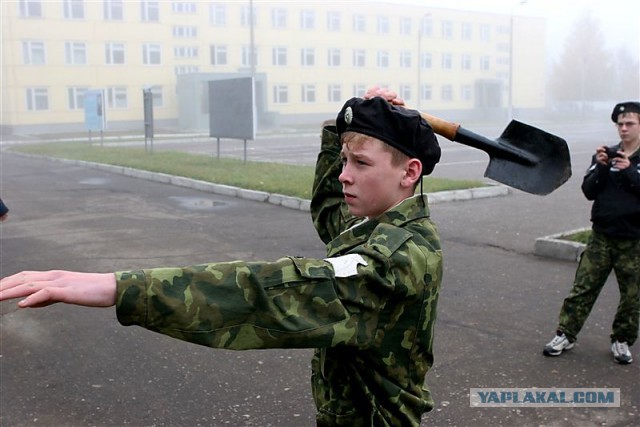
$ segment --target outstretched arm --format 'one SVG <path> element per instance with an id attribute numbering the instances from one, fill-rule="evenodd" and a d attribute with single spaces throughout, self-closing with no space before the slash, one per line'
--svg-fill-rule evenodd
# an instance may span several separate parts
<path id="1" fill-rule="evenodd" d="M 18 307 L 42 307 L 59 302 L 94 307 L 106 307 L 115 305 L 116 291 L 116 281 L 114 273 L 88 273 L 55 270 L 46 272 L 24 271 L 0 280 L 0 301 L 15 298 L 24 298 L 18 303 Z"/>

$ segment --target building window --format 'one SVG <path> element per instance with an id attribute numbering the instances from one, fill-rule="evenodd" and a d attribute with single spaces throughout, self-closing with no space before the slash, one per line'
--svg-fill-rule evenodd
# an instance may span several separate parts
<path id="1" fill-rule="evenodd" d="M 315 85 L 302 85 L 302 91 L 301 96 L 303 104 L 304 103 L 312 103 L 316 102 L 316 90 Z"/>
<path id="2" fill-rule="evenodd" d="M 441 25 L 442 37 L 444 39 L 452 39 L 453 37 L 453 23 L 449 21 L 443 21 Z"/>
<path id="3" fill-rule="evenodd" d="M 193 14 L 197 11 L 195 2 L 187 2 L 175 1 L 173 2 L 172 3 L 172 11 L 173 13 L 184 14 Z"/>
<path id="4" fill-rule="evenodd" d="M 485 71 L 491 70 L 490 69 L 490 56 L 482 56 L 480 59 L 480 70 Z"/>
<path id="5" fill-rule="evenodd" d="M 405 68 L 411 68 L 411 51 L 401 51 L 400 54 L 400 67 Z"/>
<path id="6" fill-rule="evenodd" d="M 358 97 L 363 97 L 366 91 L 366 86 L 363 84 L 354 84 L 352 90 L 352 95 Z"/>
<path id="7" fill-rule="evenodd" d="M 450 85 L 443 85 L 441 95 L 442 100 L 445 101 L 452 101 L 453 99 L 453 93 L 452 86 Z"/>
<path id="8" fill-rule="evenodd" d="M 472 98 L 472 90 L 471 85 L 466 84 L 461 86 L 461 98 L 466 101 L 470 101 Z"/>
<path id="9" fill-rule="evenodd" d="M 256 26 L 257 18 L 257 13 L 255 7 L 251 8 L 245 5 L 241 9 L 241 24 L 243 27 Z"/>
<path id="10" fill-rule="evenodd" d="M 250 46 L 242 46 L 241 58 L 241 62 L 242 66 L 247 67 L 251 67 L 252 63 L 251 62 L 250 54 L 251 48 Z M 258 65 L 258 58 L 257 47 L 254 46 L 253 55 L 253 65 L 256 66 Z"/>
<path id="11" fill-rule="evenodd" d="M 273 88 L 273 102 L 276 104 L 283 104 L 288 103 L 288 87 L 285 85 L 274 85 Z"/>
<path id="12" fill-rule="evenodd" d="M 227 65 L 227 46 L 214 45 L 210 47 L 211 64 L 218 66 Z"/>
<path id="13" fill-rule="evenodd" d="M 87 64 L 87 59 L 86 44 L 83 42 L 65 42 L 65 63 L 68 65 L 83 65 Z"/>
<path id="14" fill-rule="evenodd" d="M 329 85 L 328 86 L 328 101 L 331 102 L 341 102 L 342 100 L 342 92 L 341 85 L 337 84 L 331 84 Z"/>
<path id="15" fill-rule="evenodd" d="M 472 64 L 471 55 L 469 54 L 463 54 L 461 57 L 461 69 L 464 70 L 471 70 L 471 62 Z"/>
<path id="16" fill-rule="evenodd" d="M 306 29 L 306 30 L 315 28 L 315 15 L 314 11 L 310 10 L 303 10 L 300 14 L 300 28 L 302 29 Z"/>
<path id="17" fill-rule="evenodd" d="M 462 23 L 461 30 L 461 36 L 462 40 L 471 40 L 472 38 L 472 24 L 470 23 Z"/>
<path id="18" fill-rule="evenodd" d="M 226 25 L 226 10 L 225 5 L 215 4 L 210 4 L 209 11 L 209 21 L 211 25 L 216 26 L 222 26 Z"/>
<path id="19" fill-rule="evenodd" d="M 353 31 L 356 32 L 365 32 L 366 28 L 366 19 L 364 15 L 357 14 L 353 16 Z"/>
<path id="20" fill-rule="evenodd" d="M 302 48 L 301 53 L 301 65 L 304 66 L 314 66 L 315 64 L 315 49 L 311 48 Z"/>
<path id="21" fill-rule="evenodd" d="M 385 16 L 379 16 L 377 19 L 377 33 L 380 34 L 388 34 L 389 32 L 389 18 Z"/>
<path id="22" fill-rule="evenodd" d="M 275 66 L 286 66 L 287 64 L 287 51 L 286 47 L 274 47 L 272 50 L 272 64 Z"/>
<path id="23" fill-rule="evenodd" d="M 491 34 L 490 27 L 488 24 L 484 24 L 480 26 L 479 33 L 480 40 L 484 42 L 489 42 L 491 38 Z"/>
<path id="24" fill-rule="evenodd" d="M 159 22 L 159 2 L 152 0 L 141 0 L 141 17 L 142 21 L 149 22 Z"/>
<path id="25" fill-rule="evenodd" d="M 164 105 L 163 89 L 162 86 L 158 86 L 154 85 L 152 91 L 152 106 L 155 107 L 163 107 Z"/>
<path id="26" fill-rule="evenodd" d="M 271 13 L 272 27 L 278 29 L 282 29 L 286 28 L 287 24 L 287 10 L 284 8 L 274 8 Z"/>
<path id="27" fill-rule="evenodd" d="M 341 53 L 340 49 L 335 48 L 331 48 L 329 49 L 328 50 L 328 66 L 333 67 L 337 67 L 341 65 Z"/>
<path id="28" fill-rule="evenodd" d="M 107 43 L 105 46 L 105 60 L 106 64 L 115 65 L 121 65 L 125 63 L 125 51 L 124 44 L 120 43 Z"/>
<path id="29" fill-rule="evenodd" d="M 420 68 L 425 69 L 431 69 L 432 67 L 432 54 L 430 53 L 423 53 L 421 54 L 420 63 Z"/>
<path id="30" fill-rule="evenodd" d="M 73 110 L 84 109 L 84 98 L 86 91 L 89 89 L 85 87 L 69 87 L 68 90 L 68 109 Z"/>
<path id="31" fill-rule="evenodd" d="M 117 87 L 111 87 L 107 88 L 106 94 L 107 98 L 107 106 L 112 109 L 125 109 L 128 107 L 127 88 L 123 86 L 119 86 Z"/>
<path id="32" fill-rule="evenodd" d="M 441 68 L 447 70 L 452 69 L 452 54 L 448 53 L 443 53 L 441 59 L 442 59 L 441 64 Z"/>
<path id="33" fill-rule="evenodd" d="M 40 41 L 22 41 L 23 59 L 25 65 L 45 65 L 45 51 L 44 42 Z"/>
<path id="34" fill-rule="evenodd" d="M 388 68 L 389 66 L 389 53 L 386 51 L 378 51 L 377 54 L 377 66 L 380 68 Z"/>
<path id="35" fill-rule="evenodd" d="M 20 17 L 25 18 L 42 18 L 42 8 L 40 0 L 20 0 L 19 9 Z"/>
<path id="36" fill-rule="evenodd" d="M 197 58 L 198 56 L 198 47 L 194 46 L 178 46 L 174 47 L 174 57 L 177 58 Z"/>
<path id="37" fill-rule="evenodd" d="M 45 111 L 49 109 L 48 96 L 48 90 L 45 88 L 26 88 L 26 102 L 28 111 Z"/>
<path id="38" fill-rule="evenodd" d="M 84 19 L 84 0 L 64 0 L 63 5 L 64 14 L 64 18 L 69 19 Z"/>
<path id="39" fill-rule="evenodd" d="M 405 100 L 412 100 L 411 85 L 400 85 L 399 90 L 399 96 Z"/>
<path id="40" fill-rule="evenodd" d="M 107 20 L 119 21 L 123 20 L 123 0 L 103 0 L 103 9 L 104 19 Z"/>
<path id="41" fill-rule="evenodd" d="M 400 18 L 399 25 L 400 23 L 400 34 L 405 35 L 411 35 L 411 18 Z"/>
<path id="42" fill-rule="evenodd" d="M 181 66 L 176 66 L 174 67 L 174 71 L 175 75 L 194 73 L 195 73 L 199 72 L 199 68 L 198 66 L 188 65 L 179 65 Z"/>
<path id="43" fill-rule="evenodd" d="M 339 12 L 335 12 L 329 11 L 331 12 L 327 12 L 327 29 L 330 31 L 340 31 L 341 25 L 341 17 Z"/>
<path id="44" fill-rule="evenodd" d="M 198 34 L 198 28 L 194 26 L 173 26 L 172 31 L 173 37 L 178 38 L 196 38 Z"/>
<path id="45" fill-rule="evenodd" d="M 365 63 L 366 53 L 364 49 L 354 49 L 353 54 L 353 66 L 356 67 L 365 67 Z"/>
<path id="46" fill-rule="evenodd" d="M 421 85 L 420 91 L 420 95 L 422 100 L 431 100 L 432 98 L 432 85 L 428 85 L 424 84 L 426 85 Z"/>
<path id="47" fill-rule="evenodd" d="M 161 46 L 158 44 L 152 44 L 143 44 L 143 64 L 148 65 L 161 65 Z"/>
<path id="48" fill-rule="evenodd" d="M 421 18 L 420 25 L 421 35 L 427 37 L 431 37 L 433 34 L 433 21 L 430 16 L 424 16 Z"/>

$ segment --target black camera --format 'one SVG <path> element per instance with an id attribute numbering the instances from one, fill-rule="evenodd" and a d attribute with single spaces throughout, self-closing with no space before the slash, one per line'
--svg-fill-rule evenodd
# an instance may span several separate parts
<path id="1" fill-rule="evenodd" d="M 617 157 L 618 158 L 619 158 L 623 157 L 616 149 L 608 147 L 606 147 L 606 153 L 609 159 L 610 160 Z"/>

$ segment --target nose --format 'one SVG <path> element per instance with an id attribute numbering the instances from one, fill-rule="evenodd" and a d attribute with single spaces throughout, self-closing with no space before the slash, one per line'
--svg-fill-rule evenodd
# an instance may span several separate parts
<path id="1" fill-rule="evenodd" d="M 338 179 L 341 184 L 351 184 L 352 182 L 352 177 L 349 171 L 349 169 L 347 165 L 343 166 L 342 171 L 339 176 Z"/>

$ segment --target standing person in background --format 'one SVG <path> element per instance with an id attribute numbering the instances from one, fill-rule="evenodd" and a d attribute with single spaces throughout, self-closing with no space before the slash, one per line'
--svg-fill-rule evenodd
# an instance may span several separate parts
<path id="1" fill-rule="evenodd" d="M 614 107 L 611 118 L 617 127 L 620 141 L 617 145 L 598 147 L 583 181 L 582 190 L 587 199 L 594 201 L 591 212 L 592 233 L 577 269 L 573 286 L 561 308 L 556 336 L 544 347 L 543 354 L 547 356 L 559 356 L 563 352 L 571 349 L 611 271 L 615 272 L 620 294 L 620 300 L 612 326 L 611 349 L 615 361 L 621 364 L 630 364 L 633 359 L 629 347 L 633 345 L 638 336 L 640 312 L 640 102 L 622 102 Z"/>
<path id="2" fill-rule="evenodd" d="M 426 195 L 414 193 L 423 176 L 431 173 L 440 158 L 440 148 L 432 129 L 416 111 L 400 108 L 393 92 L 381 97 L 353 98 L 345 103 L 337 117 L 335 124 L 323 128 L 310 209 L 315 228 L 327 247 L 327 259 L 288 257 L 272 262 L 225 262 L 178 268 L 162 268 L 102 274 L 60 271 L 18 273 L 0 281 L 0 300 L 20 297 L 19 307 L 39 307 L 58 302 L 99 307 L 115 306 L 118 320 L 122 325 L 136 325 L 193 343 L 225 349 L 314 348 L 311 379 L 319 426 L 419 426 L 423 414 L 435 406 L 424 378 L 433 363 L 433 338 L 442 272 L 442 255 L 439 234 L 430 217 Z"/>

